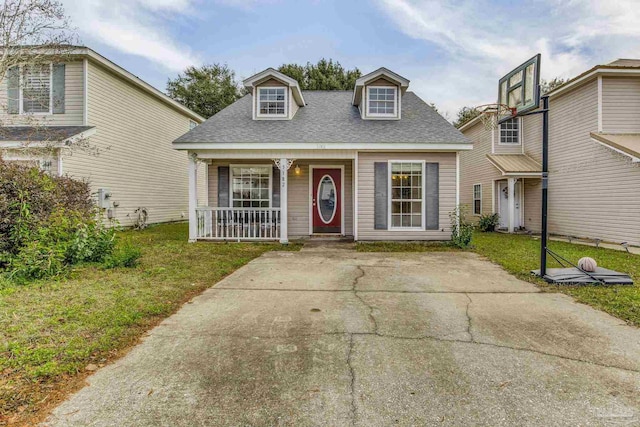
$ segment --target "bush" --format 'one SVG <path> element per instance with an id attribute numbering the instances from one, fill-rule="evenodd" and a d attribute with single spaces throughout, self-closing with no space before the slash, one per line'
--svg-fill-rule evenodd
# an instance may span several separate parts
<path id="1" fill-rule="evenodd" d="M 466 208 L 462 206 L 457 206 L 449 215 L 451 221 L 452 233 L 452 243 L 456 246 L 463 249 L 468 248 L 471 243 L 473 232 L 473 226 L 466 218 Z"/>
<path id="2" fill-rule="evenodd" d="M 496 213 L 489 215 L 481 215 L 478 225 L 479 229 L 483 232 L 493 232 L 499 224 L 499 215 Z"/>
<path id="3" fill-rule="evenodd" d="M 68 266 L 84 262 L 103 262 L 112 251 L 115 243 L 115 231 L 104 227 L 92 200 L 89 185 L 84 182 L 65 177 L 52 177 L 36 168 L 30 168 L 0 161 L 0 271 L 5 270 L 6 276 L 15 282 L 24 283 L 31 280 L 57 276 L 64 272 Z"/>
<path id="4" fill-rule="evenodd" d="M 118 248 L 105 259 L 104 264 L 104 268 L 110 268 L 125 267 L 130 268 L 134 267 L 138 265 L 139 258 L 141 257 L 141 250 L 133 245 L 128 244 Z"/>

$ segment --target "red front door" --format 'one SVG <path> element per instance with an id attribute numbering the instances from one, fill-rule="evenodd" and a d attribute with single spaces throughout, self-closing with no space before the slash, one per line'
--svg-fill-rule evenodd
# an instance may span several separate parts
<path id="1" fill-rule="evenodd" d="M 341 169 L 327 168 L 319 168 L 313 169 L 312 186 L 312 203 L 313 233 L 341 233 L 341 225 L 342 221 L 341 214 L 342 207 L 341 182 Z"/>

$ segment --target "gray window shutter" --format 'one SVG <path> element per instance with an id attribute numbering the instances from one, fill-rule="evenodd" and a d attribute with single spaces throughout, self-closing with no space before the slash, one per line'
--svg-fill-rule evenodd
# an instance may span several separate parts
<path id="1" fill-rule="evenodd" d="M 388 162 L 374 162 L 374 229 L 383 230 L 388 230 Z"/>
<path id="2" fill-rule="evenodd" d="M 65 64 L 53 64 L 52 84 L 53 114 L 65 114 Z"/>
<path id="3" fill-rule="evenodd" d="M 228 166 L 218 166 L 218 207 L 230 207 L 229 194 L 229 180 L 230 170 Z"/>
<path id="4" fill-rule="evenodd" d="M 272 206 L 270 207 L 276 208 L 280 207 L 280 169 L 274 166 L 272 177 Z"/>
<path id="5" fill-rule="evenodd" d="M 435 230 L 439 229 L 439 163 L 426 163 L 426 218 L 425 222 L 427 230 Z"/>
<path id="6" fill-rule="evenodd" d="M 7 95 L 8 101 L 7 110 L 8 114 L 19 114 L 19 94 L 20 76 L 19 67 L 15 66 L 7 70 Z"/>

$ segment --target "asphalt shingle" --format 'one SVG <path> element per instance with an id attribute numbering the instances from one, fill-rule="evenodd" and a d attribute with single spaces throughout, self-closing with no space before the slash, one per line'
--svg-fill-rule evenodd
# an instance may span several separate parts
<path id="1" fill-rule="evenodd" d="M 412 92 L 406 92 L 402 99 L 402 113 L 401 120 L 362 120 L 357 108 L 351 104 L 352 91 L 302 91 L 307 105 L 300 108 L 292 120 L 253 120 L 251 108 L 252 95 L 247 95 L 221 111 L 175 141 L 177 143 L 214 143 L 271 142 L 276 143 L 301 142 L 324 143 L 400 143 L 451 144 L 470 143 L 468 139 L 421 99 Z"/>

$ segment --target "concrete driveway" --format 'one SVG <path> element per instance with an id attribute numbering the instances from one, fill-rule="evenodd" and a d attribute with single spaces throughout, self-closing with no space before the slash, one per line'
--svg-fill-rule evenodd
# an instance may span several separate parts
<path id="1" fill-rule="evenodd" d="M 122 359 L 91 376 L 88 385 L 56 409 L 46 424 L 54 426 L 385 426 L 389 425 L 560 426 L 640 425 L 640 330 L 560 294 L 541 294 L 536 287 L 513 278 L 498 267 L 470 253 L 365 253 L 321 247 L 296 253 L 269 253 L 255 260 L 192 301 L 149 333 L 145 340 Z"/>

